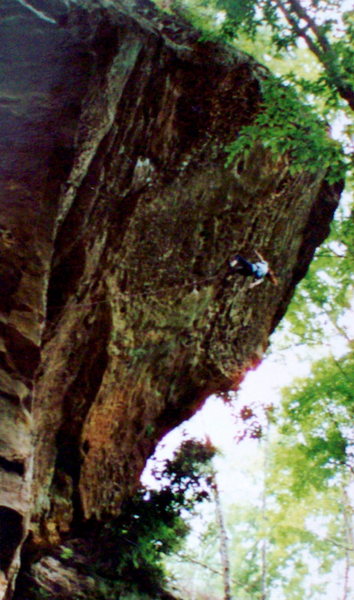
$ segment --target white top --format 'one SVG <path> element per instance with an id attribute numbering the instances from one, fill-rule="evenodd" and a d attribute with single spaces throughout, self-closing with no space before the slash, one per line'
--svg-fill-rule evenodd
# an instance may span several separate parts
<path id="1" fill-rule="evenodd" d="M 253 263 L 253 273 L 256 279 L 260 279 L 264 277 L 265 277 L 269 270 L 268 262 L 264 261 L 260 261 L 260 262 Z"/>

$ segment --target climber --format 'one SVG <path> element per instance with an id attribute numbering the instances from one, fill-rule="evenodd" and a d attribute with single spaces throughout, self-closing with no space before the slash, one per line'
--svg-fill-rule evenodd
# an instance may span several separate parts
<path id="1" fill-rule="evenodd" d="M 229 261 L 229 264 L 233 273 L 238 273 L 247 277 L 253 277 L 255 281 L 251 283 L 249 287 L 252 288 L 261 283 L 265 277 L 269 277 L 274 285 L 278 285 L 278 281 L 273 272 L 270 268 L 268 263 L 259 252 L 255 250 L 255 253 L 260 261 L 252 263 L 241 256 L 237 255 Z"/>

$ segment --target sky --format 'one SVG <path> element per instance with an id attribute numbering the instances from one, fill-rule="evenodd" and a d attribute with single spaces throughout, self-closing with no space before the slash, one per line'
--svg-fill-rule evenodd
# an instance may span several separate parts
<path id="1" fill-rule="evenodd" d="M 238 444 L 235 439 L 235 419 L 230 406 L 224 404 L 220 398 L 212 396 L 206 402 L 203 408 L 190 419 L 165 437 L 160 444 L 156 454 L 159 459 L 170 457 L 182 440 L 184 431 L 189 437 L 203 439 L 207 435 L 215 446 L 221 449 L 223 455 L 215 460 L 218 473 L 218 482 L 224 503 L 235 503 L 249 494 L 259 494 L 259 490 L 255 490 L 251 478 L 247 476 L 247 465 L 251 465 L 257 453 L 257 442 L 250 440 Z M 297 377 L 306 377 L 310 371 L 312 360 L 291 349 L 284 353 L 274 352 L 265 357 L 256 370 L 249 372 L 235 398 L 235 402 L 243 404 L 254 403 L 279 405 L 282 388 L 289 385 Z M 342 565 L 338 565 L 338 572 L 328 584 L 328 589 L 322 600 L 336 600 L 342 596 L 342 582 L 340 593 L 338 586 L 341 577 Z M 345 125 L 342 115 L 338 122 L 332 123 L 332 135 L 336 138 L 341 138 L 341 131 Z M 336 356 L 343 354 L 343 343 L 335 338 L 331 338 L 331 345 Z M 152 462 L 150 460 L 143 477 L 144 484 L 151 482 L 150 470 Z M 348 316 L 349 333 L 354 337 L 353 309 Z M 353 10 L 352 0 L 343 0 L 342 9 Z M 274 337 L 279 343 L 282 334 L 276 333 Z M 324 332 L 324 343 L 331 334 Z M 342 204 L 347 205 L 346 199 L 342 198 Z M 321 355 L 321 349 L 317 349 L 319 359 Z"/>
<path id="2" fill-rule="evenodd" d="M 221 499 L 224 509 L 231 505 L 244 504 L 245 498 L 255 505 L 261 496 L 261 487 L 254 476 L 254 464 L 260 460 L 259 443 L 255 440 L 248 440 L 237 443 L 235 436 L 236 428 L 232 405 L 225 404 L 221 398 L 212 395 L 193 417 L 171 432 L 164 438 L 157 449 L 156 456 L 159 460 L 171 457 L 175 449 L 180 445 L 184 434 L 203 440 L 207 434 L 215 446 L 221 450 L 221 455 L 214 458 L 214 462 Z M 283 346 L 283 334 L 281 330 L 272 335 L 270 352 L 256 369 L 249 372 L 235 397 L 235 404 L 280 404 L 282 388 L 289 385 L 296 377 L 305 377 L 310 373 L 313 357 L 309 350 L 303 347 L 298 350 L 291 348 L 281 352 L 276 350 Z M 321 600 L 338 600 L 342 598 L 343 586 L 343 563 L 337 563 L 327 579 L 326 592 L 321 594 Z M 194 547 L 203 528 L 204 516 L 199 521 L 195 519 L 195 529 L 189 543 Z M 316 582 L 320 568 L 315 559 L 311 555 L 308 560 L 313 562 L 312 579 L 308 578 L 308 586 Z M 154 484 L 150 472 L 154 461 L 150 459 L 143 476 L 143 482 L 148 485 Z M 334 351 L 338 357 L 344 352 L 345 346 L 337 339 L 332 339 Z M 350 335 L 354 337 L 353 310 L 348 313 L 346 325 Z M 270 600 L 285 600 L 281 589 L 271 590 Z M 202 570 L 195 574 L 196 582 L 205 576 L 205 590 L 208 585 L 208 572 Z M 321 536 L 321 523 L 314 523 L 312 528 L 318 529 L 317 534 Z M 324 347 L 316 349 L 319 358 L 324 352 Z"/>
<path id="3" fill-rule="evenodd" d="M 255 441 L 245 441 L 238 445 L 235 439 L 236 427 L 233 412 L 234 405 L 253 404 L 273 404 L 277 405 L 280 401 L 280 391 L 296 377 L 302 377 L 308 375 L 310 368 L 309 363 L 304 361 L 292 351 L 290 350 L 282 353 L 270 353 L 255 370 L 249 371 L 238 392 L 234 395 L 235 401 L 228 405 L 220 398 L 216 396 L 211 396 L 204 405 L 193 417 L 165 436 L 157 448 L 155 455 L 159 460 L 170 458 L 183 439 L 183 434 L 203 440 L 207 434 L 215 446 L 222 451 L 223 458 L 216 460 L 219 473 L 219 484 L 228 496 L 232 492 L 232 473 L 235 462 L 242 462 L 243 458 L 248 457 L 255 447 Z M 142 481 L 147 484 L 151 484 L 150 473 L 153 463 L 153 458 L 148 464 L 143 475 Z"/>
<path id="4" fill-rule="evenodd" d="M 322 347 L 308 349 L 304 347 L 296 348 L 290 347 L 284 350 L 284 331 L 280 328 L 271 337 L 269 351 L 257 368 L 248 372 L 238 391 L 234 396 L 234 401 L 230 404 L 226 404 L 220 397 L 212 396 L 207 399 L 204 405 L 194 416 L 166 435 L 157 448 L 153 458 L 149 460 L 142 477 L 143 484 L 152 485 L 151 471 L 155 458 L 161 460 L 172 457 L 173 452 L 180 444 L 185 435 L 203 440 L 207 435 L 216 447 L 221 450 L 222 457 L 216 460 L 219 473 L 219 484 L 227 497 L 234 495 L 233 482 L 234 464 L 247 462 L 252 454 L 256 454 L 256 444 L 252 439 L 238 444 L 235 438 L 236 432 L 235 418 L 233 415 L 234 407 L 240 405 L 273 405 L 278 406 L 281 400 L 281 392 L 284 387 L 288 386 L 297 378 L 305 377 L 310 373 L 313 360 L 322 356 L 327 353 L 325 332 Z M 342 337 L 331 335 L 331 349 L 337 357 L 341 356 L 347 349 Z M 353 305 L 344 322 L 348 335 L 354 338 L 354 299 Z"/>

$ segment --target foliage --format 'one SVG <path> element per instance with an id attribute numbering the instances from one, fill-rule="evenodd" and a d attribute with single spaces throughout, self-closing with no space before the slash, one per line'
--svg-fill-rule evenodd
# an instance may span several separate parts
<path id="1" fill-rule="evenodd" d="M 285 443 L 278 448 L 278 462 L 287 462 L 287 469 L 292 472 L 291 490 L 296 495 L 306 493 L 311 485 L 321 490 L 332 477 L 337 480 L 342 469 L 354 472 L 354 438 L 351 430 L 354 414 L 352 387 L 354 379 L 354 353 L 350 352 L 346 355 L 338 359 L 331 357 L 314 364 L 310 378 L 299 380 L 284 392 L 284 398 L 280 420 L 280 431 L 284 436 Z"/>
<path id="2" fill-rule="evenodd" d="M 309 80 L 304 81 L 305 90 L 325 95 L 329 107 L 338 106 L 338 97 L 344 100 L 354 111 L 354 26 L 353 13 L 343 11 L 341 0 L 316 0 L 307 4 L 301 0 L 248 0 L 240 2 L 239 0 L 217 0 L 216 4 L 226 12 L 228 23 L 227 29 L 235 38 L 241 33 L 254 40 L 267 26 L 270 32 L 273 54 L 288 54 L 299 46 L 301 42 L 306 44 L 308 48 L 320 63 L 321 71 L 315 83 L 308 87 Z"/>
<path id="3" fill-rule="evenodd" d="M 158 593 L 165 578 L 163 563 L 164 557 L 178 549 L 189 530 L 185 515 L 194 510 L 195 505 L 210 497 L 210 478 L 208 465 L 216 450 L 208 443 L 204 444 L 194 439 L 184 441 L 171 459 L 165 461 L 161 470 L 154 474 L 160 482 L 159 489 L 140 488 L 136 495 L 123 506 L 122 513 L 117 519 L 108 523 L 99 536 L 98 545 L 105 547 L 105 557 L 99 556 L 96 562 L 96 568 L 100 574 L 107 578 L 123 580 L 132 586 L 138 585 L 140 591 L 151 593 L 158 597 Z"/>
<path id="4" fill-rule="evenodd" d="M 329 574 L 336 568 L 343 555 L 342 543 L 344 538 L 343 523 L 340 513 L 343 502 L 340 491 L 334 487 L 329 491 L 313 489 L 300 499 L 294 497 L 290 489 L 291 475 L 274 460 L 274 450 L 272 442 L 267 449 L 266 444 L 258 445 L 259 453 L 256 463 L 248 464 L 249 476 L 259 491 L 259 495 L 247 494 L 239 495 L 227 509 L 226 518 L 230 552 L 232 596 L 241 600 L 276 600 L 287 598 L 302 600 L 318 600 L 324 597 Z M 218 554 L 218 531 L 210 516 L 203 529 L 199 521 L 198 531 L 203 530 L 197 541 L 193 538 L 182 555 L 185 562 L 181 565 L 181 559 L 169 560 L 170 567 L 179 580 L 193 582 L 193 598 L 205 597 L 202 593 L 207 578 L 209 598 L 222 598 L 221 581 L 222 570 Z M 264 477 L 264 472 L 260 472 L 259 459 L 265 450 L 268 456 L 264 490 L 259 484 L 259 479 Z M 266 589 L 262 585 L 262 570 L 266 576 Z M 267 498 L 265 505 L 263 499 L 264 491 Z"/>
<path id="5" fill-rule="evenodd" d="M 280 79 L 270 75 L 269 78 L 262 82 L 263 101 L 261 110 L 251 125 L 243 127 L 239 136 L 227 149 L 228 153 L 227 166 L 231 163 L 236 156 L 242 155 L 247 157 L 257 143 L 261 143 L 264 147 L 269 149 L 275 158 L 286 155 L 289 160 L 289 173 L 294 174 L 303 170 L 305 164 L 307 171 L 315 173 L 320 170 L 327 171 L 328 182 L 334 182 L 343 178 L 345 171 L 345 163 L 338 144 L 332 141 L 327 135 L 325 122 L 321 119 L 307 106 L 301 102 L 294 88 L 282 85 Z"/>
<path id="6" fill-rule="evenodd" d="M 60 557 L 61 559 L 66 560 L 70 559 L 72 558 L 74 553 L 72 548 L 63 546 L 61 550 Z"/>
<path id="7" fill-rule="evenodd" d="M 290 170 L 295 173 L 305 168 L 313 172 L 319 169 L 327 169 L 329 182 L 341 181 L 346 171 L 351 172 L 353 165 L 353 150 L 350 138 L 352 131 L 351 121 L 347 122 L 345 135 L 341 138 L 342 148 L 331 140 L 327 133 L 329 120 L 334 120 L 340 114 L 350 118 L 354 109 L 354 21 L 353 12 L 345 12 L 339 0 L 315 0 L 311 3 L 299 0 L 185 0 L 181 2 L 172 2 L 171 6 L 180 12 L 183 5 L 185 16 L 203 31 L 202 39 L 220 40 L 230 42 L 254 56 L 273 70 L 273 75 L 262 78 L 263 103 L 260 111 L 253 123 L 242 128 L 240 135 L 228 148 L 229 155 L 228 164 L 237 156 L 247 152 L 259 141 L 277 156 L 289 155 L 290 159 Z M 308 48 L 305 54 L 304 45 Z"/>
<path id="8" fill-rule="evenodd" d="M 255 406 L 252 401 L 238 410 L 239 440 L 256 437 L 267 455 L 263 501 L 238 503 L 229 519 L 229 536 L 231 540 L 235 597 L 242 599 L 273 598 L 305 599 L 322 598 L 326 592 L 326 582 L 331 570 L 341 571 L 341 576 L 336 575 L 342 598 L 349 599 L 350 554 L 353 550 L 353 511 L 346 491 L 354 470 L 353 405 L 354 356 L 348 317 L 353 295 L 354 213 L 349 211 L 345 197 L 343 209 L 337 214 L 330 236 L 318 251 L 288 310 L 283 339 L 295 349 L 310 345 L 322 358 L 313 363 L 309 378 L 296 381 L 286 390 L 279 411 Z M 200 10 L 206 25 L 203 36 L 209 39 L 225 39 L 254 56 L 277 74 L 260 77 L 263 101 L 255 120 L 241 130 L 238 137 L 230 146 L 228 164 L 237 157 L 251 152 L 255 144 L 261 143 L 277 158 L 288 159 L 292 174 L 303 168 L 311 172 L 326 170 L 328 182 L 334 183 L 347 174 L 347 190 L 351 191 L 350 171 L 353 165 L 350 138 L 353 132 L 352 115 L 354 108 L 354 11 L 344 12 L 345 3 L 339 0 L 185 0 L 186 4 Z M 210 527 L 204 537 L 209 551 L 195 559 L 215 567 L 215 528 Z M 329 124 L 339 117 L 344 123 L 340 141 L 342 148 L 328 137 Z M 267 447 L 261 436 L 265 414 L 272 423 L 274 438 Z M 260 580 L 266 571 L 266 591 Z M 212 9 L 224 18 L 212 18 Z M 317 580 L 312 580 L 312 571 L 318 572 Z"/>
<path id="9" fill-rule="evenodd" d="M 216 451 L 209 441 L 203 443 L 194 439 L 188 439 L 183 441 L 171 459 L 163 461 L 160 469 L 156 468 L 155 475 L 159 489 L 142 486 L 131 500 L 126 502 L 119 517 L 104 524 L 94 522 L 86 524 L 84 542 L 80 538 L 68 542 L 58 549 L 57 557 L 72 567 L 94 584 L 94 590 L 83 589 L 72 595 L 74 600 L 84 597 L 88 600 L 110 600 L 117 597 L 122 600 L 151 599 L 170 600 L 174 597 L 163 589 L 166 579 L 164 560 L 166 556 L 178 550 L 189 530 L 188 517 L 203 500 L 207 500 L 212 492 L 212 472 L 209 464 Z M 23 580 L 22 585 L 29 600 L 40 600 L 45 597 L 54 598 L 53 594 L 41 586 L 29 590 L 28 580 Z M 55 598 L 61 597 L 59 590 Z"/>
<path id="10" fill-rule="evenodd" d="M 237 444 L 247 439 L 260 440 L 263 434 L 263 429 L 267 424 L 268 419 L 274 410 L 274 406 L 261 402 L 260 402 L 258 398 L 252 400 L 247 399 L 247 403 L 242 403 L 238 402 L 233 408 L 233 414 L 235 425 L 235 440 Z"/>
<path id="11" fill-rule="evenodd" d="M 294 382 L 285 390 L 281 408 L 262 405 L 252 400 L 237 407 L 237 441 L 252 439 L 265 454 L 263 469 L 258 466 L 254 477 L 264 483 L 263 498 L 248 496 L 246 501 L 234 501 L 228 516 L 228 534 L 230 541 L 231 573 L 235 597 L 246 600 L 290 598 L 294 600 L 313 600 L 326 597 L 328 582 L 335 580 L 343 598 L 349 600 L 353 527 L 353 511 L 347 491 L 354 469 L 353 407 L 352 386 L 354 378 L 354 357 L 347 315 L 351 307 L 353 283 L 354 222 L 349 207 L 345 206 L 338 214 L 330 237 L 319 250 L 306 277 L 298 288 L 283 336 L 291 346 L 310 343 L 320 350 L 321 359 L 313 363 L 310 376 Z M 213 568 L 208 577 L 210 597 L 220 597 L 220 567 L 216 553 L 217 537 L 215 526 L 210 524 L 198 544 L 194 544 L 184 553 L 194 561 L 189 573 L 196 573 L 198 562 L 203 570 L 199 580 L 202 589 L 206 568 Z M 271 422 L 272 437 L 268 443 L 264 435 L 266 419 Z M 329 339 L 334 333 L 336 344 L 332 349 Z M 265 571 L 266 591 L 262 584 L 262 571 Z"/>
<path id="12" fill-rule="evenodd" d="M 307 343 L 312 345 L 318 343 L 322 345 L 324 341 L 323 334 L 324 329 L 348 339 L 349 335 L 343 323 L 343 319 L 350 306 L 353 295 L 353 287 L 354 281 L 352 268 L 354 253 L 354 227 L 353 212 L 348 209 L 337 211 L 336 218 L 331 227 L 331 234 L 318 251 L 311 265 L 308 273 L 297 290 L 286 315 L 286 323 L 290 327 L 292 343 Z"/>
<path id="13" fill-rule="evenodd" d="M 352 388 L 354 377 L 354 361 L 353 344 L 347 324 L 346 317 L 350 311 L 353 294 L 353 283 L 354 223 L 349 209 L 338 214 L 329 237 L 319 250 L 307 275 L 298 289 L 287 313 L 288 342 L 306 344 L 320 347 L 323 355 L 319 361 L 313 363 L 310 376 L 294 382 L 284 393 L 281 413 L 277 415 L 278 428 L 287 440 L 286 445 L 291 447 L 291 454 L 286 457 L 293 470 L 293 492 L 300 493 L 310 484 L 320 488 L 330 479 L 337 476 L 342 467 L 353 469 L 353 439 L 350 429 L 353 416 Z M 330 336 L 342 350 L 339 356 L 329 341 Z M 323 332 L 327 332 L 327 348 Z"/>

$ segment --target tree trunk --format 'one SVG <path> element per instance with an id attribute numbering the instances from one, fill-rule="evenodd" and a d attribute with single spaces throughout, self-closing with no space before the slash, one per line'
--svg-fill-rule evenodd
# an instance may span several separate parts
<path id="1" fill-rule="evenodd" d="M 232 600 L 230 580 L 230 565 L 228 547 L 228 538 L 224 518 L 220 494 L 215 472 L 214 470 L 212 487 L 214 495 L 216 515 L 216 519 L 219 532 L 220 554 L 222 568 L 223 584 L 224 593 L 223 600 Z"/>
<path id="2" fill-rule="evenodd" d="M 294 33 L 305 41 L 309 49 L 317 58 L 324 68 L 331 83 L 336 89 L 341 98 L 346 101 L 353 112 L 354 110 L 354 89 L 347 81 L 348 78 L 338 62 L 338 58 L 329 41 L 298 0 L 289 0 L 290 8 L 287 7 L 287 3 L 281 0 L 275 0 L 275 3 L 284 15 Z M 307 27 L 300 26 L 299 21 L 306 21 Z M 312 31 L 313 37 L 309 35 L 308 31 Z"/>
<path id="3" fill-rule="evenodd" d="M 264 434 L 261 443 L 263 447 L 263 475 L 262 490 L 261 503 L 262 525 L 263 535 L 261 543 L 261 600 L 267 600 L 268 596 L 267 583 L 267 575 L 268 571 L 267 560 L 268 532 L 267 523 L 268 519 L 267 514 L 267 489 L 268 467 L 269 434 L 269 425 L 267 422 L 267 426 L 264 429 Z"/>
<path id="4" fill-rule="evenodd" d="M 352 569 L 354 572 L 354 562 L 352 558 L 354 551 L 353 513 L 353 508 L 351 505 L 350 498 L 347 489 L 343 486 L 342 490 L 343 496 L 343 516 L 345 540 L 344 572 L 343 585 L 343 593 L 342 600 L 349 600 L 351 578 L 350 577 Z"/>

